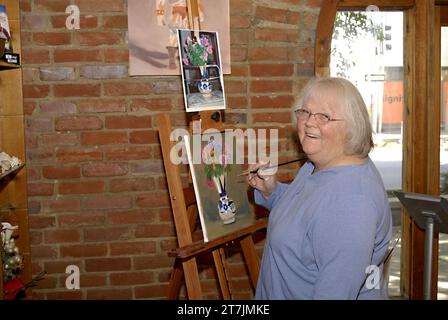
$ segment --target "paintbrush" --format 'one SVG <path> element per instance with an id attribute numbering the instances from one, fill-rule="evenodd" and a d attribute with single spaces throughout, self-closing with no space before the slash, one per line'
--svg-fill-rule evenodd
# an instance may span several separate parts
<path id="1" fill-rule="evenodd" d="M 281 163 L 274 166 L 262 167 L 252 170 L 246 170 L 242 172 L 239 176 L 242 176 L 250 174 L 257 173 L 260 169 L 264 170 L 271 169 L 277 167 L 283 166 L 291 163 L 298 162 L 303 160 L 307 160 L 307 157 L 302 157 L 304 158 L 300 158 L 293 160 Z"/>

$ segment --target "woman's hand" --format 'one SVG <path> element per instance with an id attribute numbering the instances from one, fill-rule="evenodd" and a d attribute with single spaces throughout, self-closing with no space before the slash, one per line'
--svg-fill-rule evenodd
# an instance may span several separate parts
<path id="1" fill-rule="evenodd" d="M 249 165 L 249 172 L 247 176 L 247 180 L 249 185 L 261 192 L 264 197 L 268 199 L 276 187 L 277 184 L 276 171 L 277 168 L 268 168 L 269 163 L 260 162 L 254 165 Z M 256 170 L 255 174 L 251 172 Z"/>

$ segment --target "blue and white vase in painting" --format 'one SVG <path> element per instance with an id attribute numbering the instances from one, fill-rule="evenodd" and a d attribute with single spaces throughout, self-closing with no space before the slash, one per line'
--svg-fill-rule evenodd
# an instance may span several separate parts
<path id="1" fill-rule="evenodd" d="M 208 77 L 208 73 L 205 66 L 199 66 L 201 75 L 201 79 L 198 83 L 197 86 L 200 93 L 205 97 L 211 96 L 213 86 L 209 81 Z"/>
<path id="2" fill-rule="evenodd" d="M 235 222 L 236 208 L 234 203 L 232 199 L 224 192 L 220 194 L 219 204 L 218 202 L 219 215 L 224 224 L 230 224 L 234 222 Z"/>

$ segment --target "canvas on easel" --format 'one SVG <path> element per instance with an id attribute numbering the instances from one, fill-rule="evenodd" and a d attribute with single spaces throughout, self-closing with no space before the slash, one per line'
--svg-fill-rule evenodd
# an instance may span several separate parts
<path id="1" fill-rule="evenodd" d="M 240 244 L 253 289 L 257 284 L 260 267 L 259 258 L 252 237 L 255 232 L 267 228 L 267 219 L 254 220 L 252 224 L 246 227 L 236 224 L 241 229 L 226 235 L 207 242 L 202 240 L 193 242 L 193 233 L 197 215 L 196 207 L 191 200 L 190 188 L 183 189 L 179 167 L 171 159 L 171 153 L 173 145 L 171 138 L 172 129 L 169 114 L 158 114 L 157 121 L 165 170 L 178 243 L 178 248 L 167 255 L 177 258 L 174 263 L 167 294 L 167 299 L 177 299 L 180 290 L 182 278 L 185 280 L 189 299 L 203 299 L 196 257 L 202 254 L 211 253 L 214 261 L 222 298 L 227 299 L 233 298 L 228 285 L 229 279 L 225 258 L 224 247 L 230 243 L 236 242 Z M 238 210 L 235 218 L 238 222 Z M 201 200 L 196 199 L 196 204 Z"/>
<path id="2" fill-rule="evenodd" d="M 243 160 L 237 158 L 236 143 L 226 144 L 224 133 L 217 131 L 211 134 L 184 136 L 185 145 L 195 193 L 201 225 L 205 242 L 215 239 L 242 229 L 254 224 L 255 218 L 250 206 L 247 194 L 247 184 L 241 174 L 243 170 Z M 191 140 L 196 139 L 196 144 Z"/>

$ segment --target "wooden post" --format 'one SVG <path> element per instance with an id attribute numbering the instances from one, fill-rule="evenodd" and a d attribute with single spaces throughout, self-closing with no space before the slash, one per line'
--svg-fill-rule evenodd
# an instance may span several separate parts
<path id="1" fill-rule="evenodd" d="M 406 60 L 406 78 L 411 80 L 405 84 L 405 89 L 409 94 L 406 100 L 404 146 L 405 144 L 404 158 L 405 178 L 403 187 L 405 191 L 438 195 L 439 189 L 438 181 L 440 168 L 439 159 L 439 142 L 440 138 L 439 125 L 439 113 L 440 107 L 434 105 L 435 88 L 434 83 L 435 72 L 434 33 L 434 0 L 415 1 L 415 7 L 411 9 L 407 15 L 406 31 L 408 36 L 405 56 Z M 403 216 L 403 238 L 402 255 L 403 265 L 409 267 L 403 269 L 402 276 L 404 289 L 408 289 L 409 299 L 423 299 L 424 232 L 408 216 Z M 436 298 L 438 243 L 438 237 L 436 234 L 433 245 L 433 278 L 432 299 Z"/>

